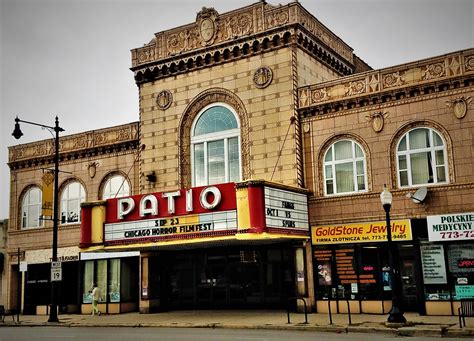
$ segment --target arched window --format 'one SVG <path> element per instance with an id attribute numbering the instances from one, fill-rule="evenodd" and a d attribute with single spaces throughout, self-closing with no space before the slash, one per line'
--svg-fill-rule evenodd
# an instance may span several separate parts
<path id="1" fill-rule="evenodd" d="M 355 142 L 351 140 L 340 140 L 331 145 L 327 151 L 324 158 L 324 174 L 325 194 L 328 195 L 347 193 L 363 192 L 367 190 L 366 163 L 365 157 L 362 148 Z"/>
<path id="2" fill-rule="evenodd" d="M 447 183 L 447 170 L 446 149 L 444 141 L 438 133 L 432 129 L 423 127 L 414 129 L 405 134 L 400 140 L 397 147 L 398 182 L 400 187 L 405 187 L 430 184 L 431 183 Z"/>
<path id="3" fill-rule="evenodd" d="M 102 200 L 104 200 L 112 198 L 130 196 L 130 187 L 128 181 L 121 175 L 114 175 L 107 180 L 103 188 L 102 195 Z"/>
<path id="4" fill-rule="evenodd" d="M 42 225 L 42 220 L 40 220 L 42 205 L 42 191 L 37 187 L 33 187 L 28 189 L 24 196 L 22 201 L 21 226 L 23 228 L 31 228 L 38 227 Z"/>
<path id="5" fill-rule="evenodd" d="M 61 197 L 61 221 L 67 223 L 75 223 L 80 222 L 80 205 L 85 199 L 85 191 L 81 183 L 74 181 L 66 185 L 62 192 Z"/>
<path id="6" fill-rule="evenodd" d="M 240 181 L 241 177 L 240 156 L 240 128 L 236 116 L 230 108 L 224 104 L 215 104 L 207 107 L 199 114 L 193 124 L 191 131 L 192 171 L 192 180 L 193 186 L 201 186 L 222 183 Z"/>

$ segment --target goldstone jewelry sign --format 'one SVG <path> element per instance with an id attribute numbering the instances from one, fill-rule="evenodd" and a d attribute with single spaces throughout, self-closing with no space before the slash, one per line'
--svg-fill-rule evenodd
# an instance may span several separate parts
<path id="1" fill-rule="evenodd" d="M 468 212 L 470 213 L 448 214 L 431 216 L 427 216 L 428 234 L 429 241 L 445 241 L 468 240 L 474 240 L 474 212 Z"/>

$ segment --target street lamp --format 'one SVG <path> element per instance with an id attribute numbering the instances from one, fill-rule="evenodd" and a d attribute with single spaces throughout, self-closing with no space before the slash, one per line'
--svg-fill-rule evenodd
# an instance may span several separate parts
<path id="1" fill-rule="evenodd" d="M 17 115 L 15 119 L 15 127 L 12 134 L 16 139 L 20 139 L 23 134 L 20 128 L 20 122 L 33 125 L 39 126 L 43 128 L 54 130 L 55 134 L 54 175 L 54 187 L 53 218 L 52 216 L 53 224 L 52 258 L 52 262 L 57 262 L 57 249 L 58 227 L 58 197 L 59 191 L 58 184 L 59 162 L 59 133 L 65 130 L 60 127 L 58 117 L 55 118 L 55 126 L 53 127 L 28 121 L 20 120 Z M 50 313 L 48 322 L 58 322 L 57 309 L 57 286 L 55 281 L 51 281 L 51 298 Z"/>
<path id="2" fill-rule="evenodd" d="M 398 249 L 396 245 L 392 240 L 390 217 L 390 212 L 392 201 L 392 195 L 385 186 L 380 196 L 381 201 L 386 214 L 387 237 L 389 250 L 390 279 L 391 285 L 392 307 L 389 313 L 388 322 L 393 323 L 406 323 L 405 317 L 403 316 L 402 303 L 401 278 L 399 268 L 399 262 L 400 264 Z"/>

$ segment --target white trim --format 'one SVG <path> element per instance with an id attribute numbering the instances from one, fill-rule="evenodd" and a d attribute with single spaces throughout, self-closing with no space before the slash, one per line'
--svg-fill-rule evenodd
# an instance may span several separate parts
<path id="1" fill-rule="evenodd" d="M 120 258 L 131 257 L 140 256 L 140 252 L 138 251 L 129 251 L 127 252 L 92 252 L 80 253 L 80 260 L 92 260 L 101 259 Z"/>

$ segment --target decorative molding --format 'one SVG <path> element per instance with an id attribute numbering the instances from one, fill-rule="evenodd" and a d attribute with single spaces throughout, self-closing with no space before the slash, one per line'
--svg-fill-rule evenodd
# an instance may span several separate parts
<path id="1" fill-rule="evenodd" d="M 352 73 L 355 68 L 352 49 L 333 33 L 320 23 L 296 1 L 283 6 L 274 6 L 263 3 L 258 3 L 220 15 L 212 9 L 203 9 L 196 18 L 196 22 L 158 33 L 150 43 L 142 47 L 132 50 L 132 70 L 135 75 L 135 82 L 139 84 L 159 79 L 225 62 L 233 61 L 264 53 L 296 43 L 319 61 L 338 74 L 345 75 Z"/>
<path id="2" fill-rule="evenodd" d="M 371 71 L 326 82 L 299 88 L 300 108 L 318 106 L 332 102 L 347 100 L 354 98 L 360 99 L 361 95 L 374 96 L 391 91 L 397 93 L 404 88 L 413 91 L 413 87 L 420 87 L 423 92 L 430 90 L 431 83 L 435 88 L 443 88 L 447 82 L 458 81 L 460 77 L 469 79 L 474 73 L 474 49 L 469 49 L 441 56 L 378 70 Z"/>
<path id="3" fill-rule="evenodd" d="M 195 22 L 162 32 L 156 33 L 154 39 L 144 46 L 132 50 L 132 67 L 134 67 L 186 52 L 209 46 L 232 41 L 238 38 L 259 34 L 269 30 L 289 25 L 302 25 L 315 37 L 350 63 L 354 63 L 352 49 L 308 12 L 297 2 L 292 2 L 286 5 L 272 6 L 262 1 L 221 15 L 213 8 L 203 8 L 197 15 Z"/>
<path id="4" fill-rule="evenodd" d="M 178 142 L 179 146 L 179 182 L 180 188 L 187 188 L 191 187 L 191 152 L 190 148 L 191 144 L 191 127 L 195 118 L 203 108 L 210 104 L 219 102 L 229 104 L 235 111 L 239 118 L 241 129 L 241 139 L 242 175 L 243 179 L 250 179 L 250 157 L 249 134 L 249 119 L 248 114 L 243 103 L 238 96 L 228 90 L 220 88 L 211 88 L 201 93 L 190 102 L 184 112 L 179 125 L 179 136 L 181 136 Z"/>
<path id="5" fill-rule="evenodd" d="M 366 121 L 371 122 L 374 132 L 378 133 L 382 131 L 383 129 L 384 123 L 384 119 L 389 116 L 388 112 L 377 111 L 377 112 L 371 114 L 366 116 Z"/>
<path id="6" fill-rule="evenodd" d="M 257 88 L 262 89 L 268 87 L 271 83 L 273 79 L 273 73 L 270 67 L 264 66 L 258 68 L 257 69 L 254 73 L 253 78 L 254 83 Z"/>
<path id="7" fill-rule="evenodd" d="M 468 110 L 469 106 L 472 101 L 472 97 L 471 96 L 467 96 L 467 97 L 462 96 L 454 99 L 455 100 L 450 100 L 446 101 L 446 105 L 451 108 L 453 113 L 456 118 L 460 119 L 464 118 Z"/>
<path id="8" fill-rule="evenodd" d="M 156 101 L 157 104 L 160 109 L 165 110 L 169 108 L 171 106 L 173 99 L 172 93 L 168 90 L 163 90 L 158 93 Z"/>
<path id="9" fill-rule="evenodd" d="M 60 136 L 60 162 L 66 161 L 70 158 L 82 158 L 104 152 L 110 153 L 130 149 L 135 149 L 138 144 L 139 133 L 139 125 L 137 121 L 129 124 L 97 130 L 66 136 Z M 11 169 L 20 168 L 24 166 L 32 167 L 38 164 L 43 164 L 52 163 L 52 159 L 54 151 L 53 139 L 49 139 L 26 144 L 9 147 L 9 165 Z"/>

